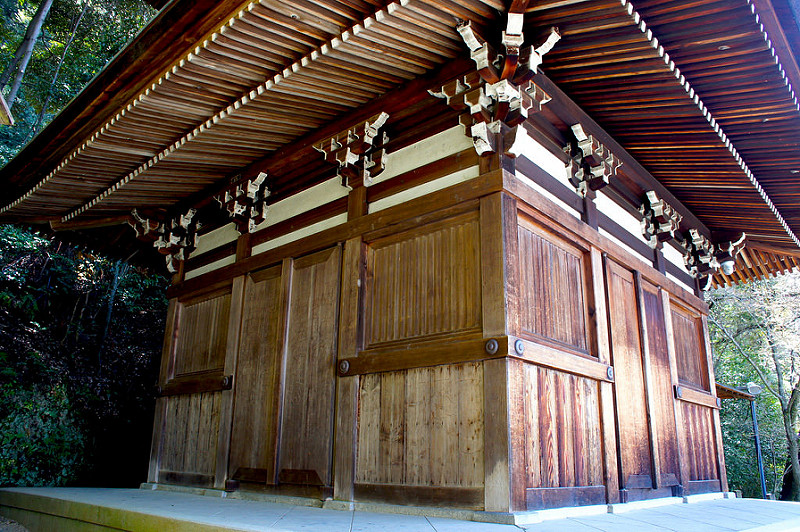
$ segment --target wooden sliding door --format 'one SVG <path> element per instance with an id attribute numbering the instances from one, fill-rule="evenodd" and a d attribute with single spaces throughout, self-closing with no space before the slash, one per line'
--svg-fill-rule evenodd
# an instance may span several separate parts
<path id="1" fill-rule="evenodd" d="M 284 297 L 282 267 L 278 265 L 248 275 L 245 280 L 244 302 L 235 389 L 234 412 L 228 473 L 230 479 L 246 482 L 274 484 L 276 479 L 275 465 L 278 427 L 278 415 L 282 350 L 284 341 Z"/>
<path id="2" fill-rule="evenodd" d="M 624 491 L 653 488 L 654 484 L 650 428 L 648 424 L 647 397 L 645 386 L 645 373 L 635 279 L 632 272 L 609 260 L 607 264 L 609 324 L 610 328 L 612 359 L 615 375 L 615 393 L 617 420 L 619 456 L 620 489 Z"/>
<path id="3" fill-rule="evenodd" d="M 341 255 L 339 246 L 293 261 L 288 302 L 285 371 L 279 462 L 279 483 L 331 486 L 333 424 L 334 418 L 336 346 L 337 342 Z"/>
<path id="4" fill-rule="evenodd" d="M 249 274 L 245 279 L 244 302 L 235 385 L 234 412 L 228 472 L 230 479 L 255 484 L 288 484 L 326 486 L 331 484 L 333 405 L 335 389 L 335 367 L 341 258 L 339 246 L 296 259 L 287 259 L 281 264 Z"/>
<path id="5" fill-rule="evenodd" d="M 679 447 L 676 432 L 675 413 L 666 324 L 659 288 L 644 280 L 637 274 L 609 260 L 607 264 L 609 318 L 612 360 L 615 373 L 615 391 L 618 437 L 620 484 L 623 502 L 646 498 L 669 496 L 680 481 Z"/>

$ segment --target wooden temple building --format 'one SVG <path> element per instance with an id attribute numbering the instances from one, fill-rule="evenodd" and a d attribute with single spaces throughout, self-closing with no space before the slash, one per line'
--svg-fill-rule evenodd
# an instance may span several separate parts
<path id="1" fill-rule="evenodd" d="M 703 292 L 710 286 L 743 282 L 796 268 L 800 254 L 800 110 L 798 106 L 797 25 L 786 0 L 442 0 L 173 0 L 37 138 L 0 172 L 0 221 L 47 225 L 62 238 L 173 272 L 148 483 L 355 501 L 477 509 L 502 513 L 728 491 Z"/>

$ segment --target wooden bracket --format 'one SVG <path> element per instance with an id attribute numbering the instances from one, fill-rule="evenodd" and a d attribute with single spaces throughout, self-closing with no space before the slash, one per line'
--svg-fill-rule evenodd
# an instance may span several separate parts
<path id="1" fill-rule="evenodd" d="M 213 198 L 228 212 L 228 214 L 235 224 L 238 232 L 242 234 L 255 232 L 258 225 L 265 221 L 268 209 L 266 200 L 270 193 L 266 183 L 267 174 L 261 171 L 255 178 L 232 185 Z"/>
<path id="2" fill-rule="evenodd" d="M 196 217 L 197 209 L 189 209 L 186 214 L 180 215 L 159 226 L 156 230 L 157 238 L 152 244 L 160 253 L 165 255 L 167 268 L 170 273 L 175 273 L 177 269 L 176 261 L 180 262 L 188 259 L 189 255 L 196 247 L 196 231 L 199 226 Z"/>
<path id="3" fill-rule="evenodd" d="M 704 291 L 710 288 L 712 275 L 719 267 L 719 263 L 716 258 L 714 246 L 708 238 L 703 235 L 696 229 L 692 228 L 684 238 L 682 244 L 685 251 L 684 258 L 685 265 L 690 274 L 700 282 L 700 288 Z"/>
<path id="4" fill-rule="evenodd" d="M 508 12 L 507 21 L 501 40 L 506 54 L 499 54 L 483 39 L 476 34 L 470 21 L 464 21 L 459 23 L 456 28 L 470 52 L 471 59 L 475 62 L 477 71 L 486 83 L 493 84 L 501 80 L 509 80 L 516 84 L 522 84 L 530 80 L 538 72 L 538 66 L 542 64 L 544 55 L 551 50 L 560 39 L 560 33 L 557 27 L 550 27 L 542 38 L 536 40 L 540 43 L 523 49 L 524 37 L 523 32 L 524 12 Z"/>
<path id="5" fill-rule="evenodd" d="M 460 112 L 469 111 L 459 119 L 467 135 L 472 138 L 477 153 L 482 156 L 496 153 L 502 144 L 504 154 L 512 158 L 518 156 L 518 149 L 515 145 L 518 137 L 516 128 L 525 121 L 531 112 L 538 112 L 550 98 L 543 90 L 531 81 L 544 54 L 561 38 L 557 28 L 552 28 L 542 44 L 522 50 L 524 39 L 523 31 L 524 15 L 522 11 L 508 12 L 506 27 L 502 34 L 502 43 L 505 49 L 505 55 L 497 54 L 491 46 L 477 35 L 469 21 L 460 22 L 456 27 L 476 65 L 476 72 L 441 87 L 440 91 L 428 91 L 434 96 L 446 99 L 449 106 Z M 512 132 L 506 132 L 503 126 L 511 128 Z"/>
<path id="6" fill-rule="evenodd" d="M 161 224 L 161 222 L 141 213 L 137 209 L 133 209 L 129 218 L 128 223 L 134 230 L 136 234 L 136 238 L 143 241 L 155 241 L 158 237 L 157 230 Z"/>
<path id="7" fill-rule="evenodd" d="M 519 154 L 515 146 L 519 127 L 531 113 L 539 112 L 544 104 L 551 99 L 543 90 L 530 80 L 519 86 L 504 79 L 488 85 L 479 73 L 475 72 L 444 85 L 437 91 L 429 91 L 433 96 L 445 99 L 450 107 L 460 112 L 460 124 L 465 127 L 465 132 L 472 140 L 477 153 L 482 156 L 496 153 L 502 144 L 505 154 L 515 158 Z"/>
<path id="8" fill-rule="evenodd" d="M 199 224 L 196 218 L 197 209 L 189 209 L 186 213 L 163 222 L 157 220 L 134 209 L 131 213 L 128 223 L 135 231 L 138 239 L 152 244 L 160 253 L 165 255 L 167 268 L 170 273 L 176 273 L 178 269 L 175 262 L 185 260 L 196 247 L 196 234 Z"/>
<path id="9" fill-rule="evenodd" d="M 563 149 L 570 159 L 566 166 L 571 184 L 576 188 L 581 195 L 586 196 L 588 190 L 596 191 L 608 185 L 611 177 L 615 176 L 622 162 L 594 136 L 586 133 L 579 122 L 570 127 L 574 138 Z"/>
<path id="10" fill-rule="evenodd" d="M 325 141 L 318 143 L 313 147 L 318 151 L 323 153 L 325 160 L 338 165 L 338 174 L 344 187 L 351 191 L 356 186 L 371 186 L 375 177 L 385 169 L 387 158 L 385 147 L 388 142 L 388 137 L 383 129 L 389 117 L 389 113 L 381 112 L 362 122 L 352 127 L 342 131 Z"/>
<path id="11" fill-rule="evenodd" d="M 715 257 L 723 270 L 723 273 L 725 273 L 724 263 L 730 261 L 735 261 L 736 256 L 743 251 L 745 245 L 746 235 L 743 231 L 738 237 L 729 241 L 720 242 L 715 245 L 716 250 Z"/>
<path id="12" fill-rule="evenodd" d="M 643 202 L 639 210 L 643 217 L 641 221 L 642 234 L 652 249 L 658 249 L 662 246 L 664 242 L 674 239 L 679 228 L 682 217 L 675 209 L 659 197 L 655 191 L 647 191 Z"/>

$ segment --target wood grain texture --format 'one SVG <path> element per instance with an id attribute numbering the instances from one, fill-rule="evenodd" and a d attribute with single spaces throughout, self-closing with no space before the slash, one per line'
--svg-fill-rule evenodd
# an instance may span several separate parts
<path id="1" fill-rule="evenodd" d="M 209 392 L 200 394 L 174 396 L 167 398 L 163 453 L 161 460 L 161 470 L 168 471 L 203 474 L 213 478 L 215 473 L 220 401 L 220 392 Z"/>
<path id="2" fill-rule="evenodd" d="M 653 436 L 657 443 L 659 471 L 659 481 L 670 474 L 679 479 L 680 473 L 678 460 L 679 452 L 675 421 L 674 398 L 672 391 L 672 380 L 667 342 L 667 334 L 666 323 L 660 290 L 648 282 L 642 281 L 642 294 L 644 317 L 647 324 L 647 343 L 649 351 L 651 386 L 648 391 L 652 401 L 652 420 Z"/>
<path id="3" fill-rule="evenodd" d="M 699 315 L 677 304 L 673 304 L 671 317 L 674 337 L 675 351 L 679 383 L 709 391 L 709 370 L 703 338 L 702 319 Z"/>
<path id="4" fill-rule="evenodd" d="M 640 340 L 636 296 L 633 273 L 608 259 L 607 264 L 609 322 L 611 333 L 612 360 L 615 370 L 615 388 L 617 412 L 617 424 L 619 435 L 620 489 L 626 488 L 629 476 L 652 475 L 650 443 L 650 436 L 648 424 L 641 341 Z"/>
<path id="5" fill-rule="evenodd" d="M 280 390 L 281 355 L 283 347 L 283 332 L 280 327 L 284 311 L 281 294 L 283 288 L 280 265 L 246 276 L 245 283 L 238 365 L 236 369 L 233 421 L 228 476 L 235 479 L 236 472 L 242 468 L 259 469 L 264 470 L 267 483 L 275 483 L 275 466 L 277 439 L 278 413 Z"/>
<path id="6" fill-rule="evenodd" d="M 687 459 L 689 467 L 689 480 L 693 481 L 702 480 L 718 480 L 719 476 L 715 431 L 713 415 L 714 410 L 689 402 L 682 402 L 681 404 L 685 429 L 686 447 L 688 451 Z"/>
<path id="7" fill-rule="evenodd" d="M 198 372 L 218 369 L 222 370 L 224 366 L 231 299 L 230 293 L 195 302 L 183 303 L 180 311 L 176 344 L 174 355 L 174 376 L 178 376 Z"/>
<path id="8" fill-rule="evenodd" d="M 599 385 L 597 381 L 576 376 L 531 364 L 524 364 L 524 421 L 525 425 L 527 488 L 547 488 L 603 485 L 603 450 L 600 421 Z"/>
<path id="9" fill-rule="evenodd" d="M 522 332 L 535 337 L 543 337 L 585 353 L 589 352 L 587 321 L 588 308 L 587 301 L 586 264 L 584 252 L 556 235 L 547 232 L 525 217 L 521 217 L 518 233 L 519 246 L 520 298 L 520 325 Z"/>
<path id="10" fill-rule="evenodd" d="M 218 438 L 216 446 L 216 466 L 214 482 L 214 487 L 218 489 L 224 489 L 228 477 L 234 402 L 234 392 L 231 386 L 225 386 L 221 394 L 219 412 L 219 423 Z M 228 375 L 233 375 L 237 373 L 238 358 L 239 354 L 240 332 L 244 299 L 245 277 L 239 277 L 233 280 L 229 316 L 229 322 L 227 327 L 226 350 L 224 358 L 224 372 Z"/>
<path id="11" fill-rule="evenodd" d="M 437 334 L 478 330 L 481 323 L 481 304 L 479 263 L 480 251 L 477 214 L 473 212 L 370 242 L 367 261 L 365 345 L 372 346 L 406 339 L 429 337 Z"/>
<path id="12" fill-rule="evenodd" d="M 673 401 L 673 406 L 678 452 L 677 461 L 680 473 L 678 478 L 681 485 L 685 490 L 690 477 L 688 455 L 687 441 L 685 435 L 686 430 L 686 425 L 683 421 L 683 409 L 677 401 Z M 667 318 L 672 316 L 670 296 L 667 291 L 661 290 L 660 296 L 662 307 L 662 314 L 665 318 L 665 326 L 666 344 L 671 382 L 674 387 L 678 382 L 678 373 L 675 349 L 675 343 L 672 325 L 673 321 Z"/>
<path id="13" fill-rule="evenodd" d="M 334 499 L 352 501 L 354 497 L 355 465 L 357 445 L 358 394 L 360 376 L 337 378 L 336 393 L 334 444 Z M 364 261 L 365 247 L 360 237 L 346 241 L 344 245 L 341 281 L 341 292 L 338 349 L 338 362 L 357 354 L 360 342 L 360 317 L 362 313 L 362 279 L 364 272 Z"/>
<path id="14" fill-rule="evenodd" d="M 285 354 L 285 374 L 281 429 L 281 444 L 279 456 L 279 470 L 313 471 L 325 485 L 331 485 L 333 414 L 335 395 L 335 369 L 337 345 L 341 252 L 339 246 L 294 260 L 292 266 Z"/>
<path id="15" fill-rule="evenodd" d="M 356 483 L 417 486 L 462 487 L 482 487 L 484 470 L 483 457 L 483 372 L 482 363 L 458 364 L 365 375 L 361 377 L 359 395 L 358 448 L 356 464 Z"/>

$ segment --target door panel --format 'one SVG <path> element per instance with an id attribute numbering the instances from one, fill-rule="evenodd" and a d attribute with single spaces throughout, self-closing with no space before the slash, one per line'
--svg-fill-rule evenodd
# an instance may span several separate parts
<path id="1" fill-rule="evenodd" d="M 664 310 L 658 288 L 643 281 L 643 303 L 646 318 L 652 389 L 651 390 L 654 409 L 652 413 L 658 450 L 661 486 L 675 485 L 679 483 L 680 474 L 678 457 L 679 453 L 675 419 L 673 388 L 667 343 Z"/>
<path id="2" fill-rule="evenodd" d="M 247 276 L 245 283 L 244 304 L 239 352 L 235 381 L 235 396 L 229 467 L 229 477 L 235 480 L 274 484 L 277 437 L 280 373 L 280 365 L 283 343 L 283 307 L 281 266 L 276 266 Z"/>
<path id="3" fill-rule="evenodd" d="M 613 262 L 608 260 L 608 291 L 612 357 L 615 375 L 615 391 L 619 441 L 620 489 L 645 488 L 652 488 L 652 461 L 648 423 L 642 347 L 641 343 L 636 291 L 633 273 Z"/>
<path id="4" fill-rule="evenodd" d="M 341 260 L 340 248 L 336 247 L 293 261 L 289 301 L 285 359 L 284 395 L 282 414 L 279 468 L 279 483 L 318 485 L 331 485 L 331 473 L 333 420 L 335 393 L 335 370 Z"/>

